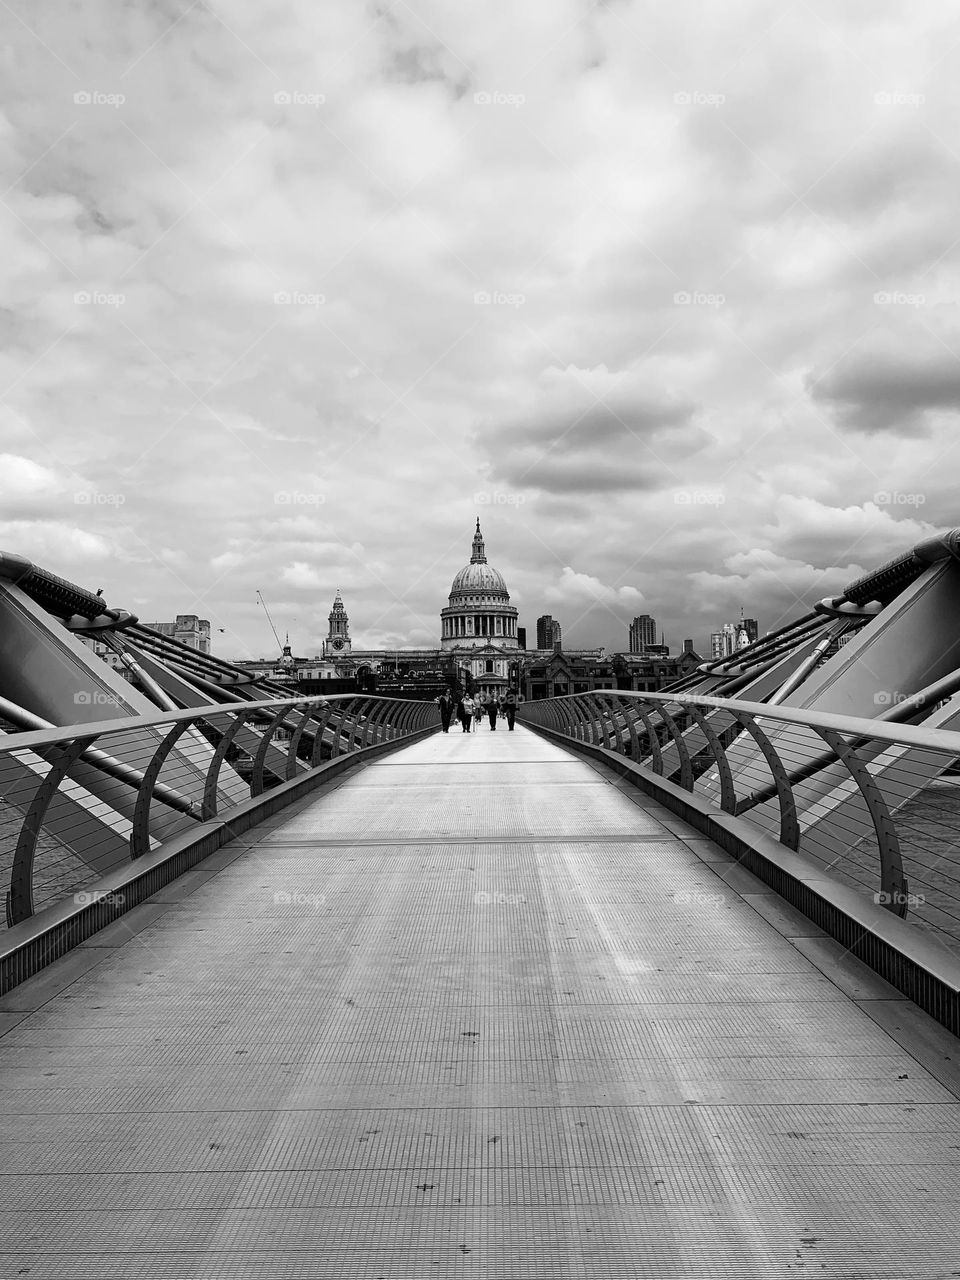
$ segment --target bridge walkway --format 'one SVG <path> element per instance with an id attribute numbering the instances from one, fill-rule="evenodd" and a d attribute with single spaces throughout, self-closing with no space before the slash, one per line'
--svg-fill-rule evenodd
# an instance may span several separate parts
<path id="1" fill-rule="evenodd" d="M 611 774 L 523 730 L 500 729 L 436 736 L 352 771 L 236 842 L 0 1002 L 0 1277 L 288 1280 L 621 1277 L 934 1277 L 960 1274 L 956 1224 L 960 1116 L 956 1041 L 666 810 Z"/>

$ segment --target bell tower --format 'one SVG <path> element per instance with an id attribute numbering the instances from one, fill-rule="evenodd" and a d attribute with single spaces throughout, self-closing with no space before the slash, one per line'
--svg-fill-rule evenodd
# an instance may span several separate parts
<path id="1" fill-rule="evenodd" d="M 351 642 L 349 632 L 349 620 L 338 587 L 332 608 L 328 616 L 328 633 L 323 645 L 323 657 L 329 657 L 343 656 L 351 651 Z"/>

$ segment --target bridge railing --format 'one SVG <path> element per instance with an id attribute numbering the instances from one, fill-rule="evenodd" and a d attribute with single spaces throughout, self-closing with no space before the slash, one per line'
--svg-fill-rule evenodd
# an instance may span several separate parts
<path id="1" fill-rule="evenodd" d="M 435 704 L 365 695 L 342 695 L 212 705 L 180 711 L 0 736 L 0 874 L 6 882 L 5 927 L 21 924 L 45 908 L 72 899 L 78 908 L 91 905 L 91 886 L 207 822 L 229 819 L 232 812 L 284 782 L 306 776 L 337 757 L 439 726 L 439 713 Z"/>
<path id="2" fill-rule="evenodd" d="M 958 954 L 960 945 L 960 733 L 701 695 L 602 690 L 522 704 L 520 720 L 625 756 L 676 787 L 707 802 L 716 812 L 743 818 L 877 904 L 931 932 Z"/>

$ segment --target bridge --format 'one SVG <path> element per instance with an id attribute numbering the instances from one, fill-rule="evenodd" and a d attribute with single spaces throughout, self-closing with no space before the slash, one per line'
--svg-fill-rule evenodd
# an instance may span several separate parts
<path id="1" fill-rule="evenodd" d="M 1 1276 L 98 1277 L 775 1277 L 945 1277 L 960 1273 L 955 1217 L 960 1141 L 960 933 L 957 928 L 955 664 L 947 641 L 959 568 L 948 539 L 944 555 L 916 549 L 822 611 L 670 691 L 603 690 L 523 705 L 515 731 L 440 734 L 436 706 L 361 695 L 293 700 L 112 617 L 142 694 L 85 653 L 67 623 L 83 591 L 25 571 L 4 591 L 6 651 L 20 635 L 0 701 L 0 851 L 8 907 L 0 940 Z M 103 600 L 86 599 L 89 622 L 101 616 Z"/>

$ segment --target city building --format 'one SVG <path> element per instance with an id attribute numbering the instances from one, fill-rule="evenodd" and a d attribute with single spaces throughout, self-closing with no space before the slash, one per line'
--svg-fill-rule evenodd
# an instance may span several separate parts
<path id="1" fill-rule="evenodd" d="M 655 619 L 649 615 L 642 615 L 633 619 L 628 630 L 628 648 L 630 653 L 641 653 L 657 644 Z"/>
<path id="2" fill-rule="evenodd" d="M 199 618 L 195 615 L 177 615 L 175 622 L 143 622 L 142 625 L 157 631 L 166 636 L 205 654 L 211 654 L 210 621 Z"/>
<path id="3" fill-rule="evenodd" d="M 740 617 L 739 628 L 746 632 L 748 643 L 755 643 L 759 638 L 759 627 L 756 619 Z"/>
<path id="4" fill-rule="evenodd" d="M 711 633 L 711 659 L 725 659 L 759 639 L 759 628 L 757 619 L 741 617 L 738 622 L 725 622 L 719 631 Z"/>
<path id="5" fill-rule="evenodd" d="M 548 651 L 554 651 L 561 646 L 562 640 L 560 624 L 550 615 L 543 615 L 537 619 L 536 625 L 537 645 L 537 650 Z"/>
<path id="6" fill-rule="evenodd" d="M 477 519 L 469 562 L 455 575 L 442 608 L 437 646 L 417 649 L 360 649 L 351 642 L 349 615 L 340 590 L 336 590 L 321 653 L 311 658 L 295 658 L 287 645 L 282 658 L 255 663 L 240 661 L 235 665 L 288 681 L 304 694 L 367 691 L 418 699 L 433 698 L 445 687 L 456 685 L 474 694 L 499 693 L 516 686 L 525 700 L 597 689 L 658 689 L 696 668 L 702 660 L 687 640 L 681 655 L 670 655 L 666 646 L 655 642 L 655 627 L 642 633 L 653 637 L 641 653 L 605 655 L 603 647 L 563 651 L 561 626 L 550 614 L 537 618 L 537 649 L 526 650 L 526 629 L 518 625 L 518 616 L 502 574 L 488 562 L 483 535 Z"/>
<path id="7" fill-rule="evenodd" d="M 353 688 L 374 689 L 385 694 L 423 698 L 434 696 L 451 683 L 475 693 L 502 693 L 518 676 L 517 656 L 522 650 L 517 608 L 512 605 L 503 575 L 488 562 L 479 518 L 473 535 L 470 560 L 455 576 L 440 615 L 439 645 L 433 649 L 357 649 L 351 641 L 348 614 L 339 589 L 328 617 L 328 633 L 322 645 L 322 654 L 312 659 L 295 660 L 297 687 L 306 693 L 330 691 L 350 681 Z"/>
<path id="8" fill-rule="evenodd" d="M 349 631 L 349 620 L 344 606 L 339 588 L 337 589 L 333 605 L 328 617 L 328 635 L 323 644 L 323 657 L 331 658 L 349 655 L 351 648 L 351 641 Z"/>

